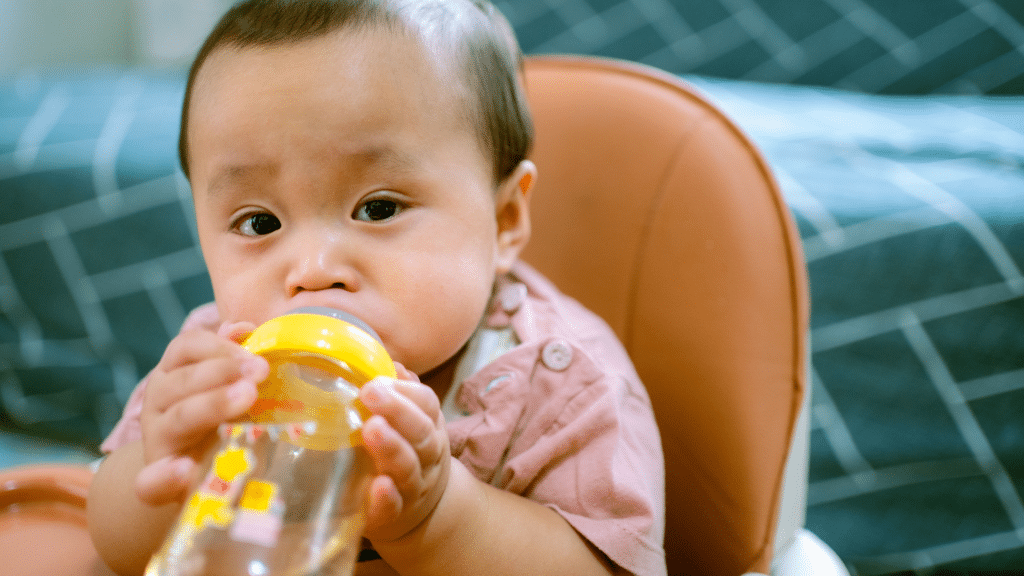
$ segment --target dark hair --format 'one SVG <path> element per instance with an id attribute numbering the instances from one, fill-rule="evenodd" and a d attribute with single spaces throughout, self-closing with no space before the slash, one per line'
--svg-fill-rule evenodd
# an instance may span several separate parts
<path id="1" fill-rule="evenodd" d="M 486 0 L 247 0 L 232 7 L 221 19 L 208 36 L 192 64 L 186 86 L 179 139 L 179 157 L 184 174 L 189 175 L 189 154 L 187 136 L 190 103 L 198 72 L 211 53 L 223 45 L 240 48 L 286 44 L 319 37 L 344 28 L 380 28 L 419 34 L 424 43 L 430 43 L 450 52 L 465 83 L 476 102 L 468 107 L 484 151 L 491 155 L 495 182 L 503 181 L 529 153 L 533 139 L 533 127 L 520 79 L 522 56 L 511 27 L 497 9 Z"/>

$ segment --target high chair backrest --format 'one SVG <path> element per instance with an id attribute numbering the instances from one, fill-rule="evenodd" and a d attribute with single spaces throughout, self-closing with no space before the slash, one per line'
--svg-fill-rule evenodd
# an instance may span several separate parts
<path id="1" fill-rule="evenodd" d="M 670 574 L 738 575 L 748 571 L 768 572 L 777 536 L 787 460 L 805 392 L 808 307 L 807 281 L 798 235 L 772 176 L 756 148 L 707 100 L 674 76 L 637 65 L 591 57 L 528 56 L 524 76 L 536 127 L 536 144 L 532 157 L 540 170 L 532 203 L 533 235 L 524 257 L 565 291 L 605 318 L 624 342 L 651 396 L 662 438 L 666 463 L 666 552 Z M 803 500 L 798 477 L 792 516 L 801 525 Z"/>

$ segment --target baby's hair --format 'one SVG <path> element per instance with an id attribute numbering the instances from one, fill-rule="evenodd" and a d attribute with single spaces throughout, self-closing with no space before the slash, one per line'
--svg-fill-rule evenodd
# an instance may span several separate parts
<path id="1" fill-rule="evenodd" d="M 529 153 L 533 139 L 532 122 L 520 81 L 522 55 L 510 25 L 496 8 L 485 0 L 247 0 L 236 5 L 224 15 L 209 35 L 193 62 L 186 85 L 179 140 L 179 157 L 184 174 L 189 177 L 189 155 L 187 134 L 190 104 L 198 72 L 211 53 L 223 46 L 239 48 L 280 45 L 319 37 L 344 29 L 377 29 L 416 34 L 428 49 L 440 52 L 443 61 L 455 61 L 455 72 L 460 74 L 470 95 L 464 107 L 485 152 L 491 155 L 495 182 L 505 180 Z"/>

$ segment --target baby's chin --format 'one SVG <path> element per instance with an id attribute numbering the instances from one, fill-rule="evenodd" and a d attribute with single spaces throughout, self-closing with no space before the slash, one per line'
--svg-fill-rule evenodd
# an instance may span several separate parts
<path id="1" fill-rule="evenodd" d="M 423 368 L 418 370 L 412 367 L 405 366 L 412 372 L 418 375 L 421 381 L 425 383 L 432 380 L 439 378 L 451 379 L 454 375 L 454 370 L 457 363 L 461 357 L 463 349 L 459 349 L 457 352 L 446 358 L 426 364 Z"/>
<path id="2" fill-rule="evenodd" d="M 396 366 L 400 366 L 410 373 L 421 379 L 438 371 L 440 364 L 432 363 L 417 362 L 414 360 L 407 363 L 401 356 L 392 356 L 392 360 L 395 362 Z"/>

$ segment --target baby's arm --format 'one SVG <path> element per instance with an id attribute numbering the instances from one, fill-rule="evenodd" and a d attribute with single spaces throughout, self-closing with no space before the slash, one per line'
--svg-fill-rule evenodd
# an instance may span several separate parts
<path id="1" fill-rule="evenodd" d="M 218 334 L 199 329 L 184 331 L 170 343 L 162 359 L 148 377 L 141 415 L 142 439 L 114 450 L 102 463 L 92 483 L 88 500 L 89 528 L 101 557 L 116 571 L 125 574 L 141 574 L 150 556 L 160 544 L 178 511 L 204 452 L 209 447 L 219 423 L 245 413 L 255 398 L 256 383 L 264 379 L 268 370 L 265 360 L 248 353 L 226 336 L 240 333 L 237 325 Z"/>
<path id="2" fill-rule="evenodd" d="M 367 535 L 382 558 L 400 574 L 437 575 L 608 574 L 612 572 L 607 560 L 571 527 L 560 515 L 543 505 L 478 481 L 457 459 L 452 458 L 438 399 L 428 387 L 412 382 L 378 380 L 363 387 L 360 397 L 375 416 L 367 421 L 362 436 L 381 474 L 372 483 Z"/>

